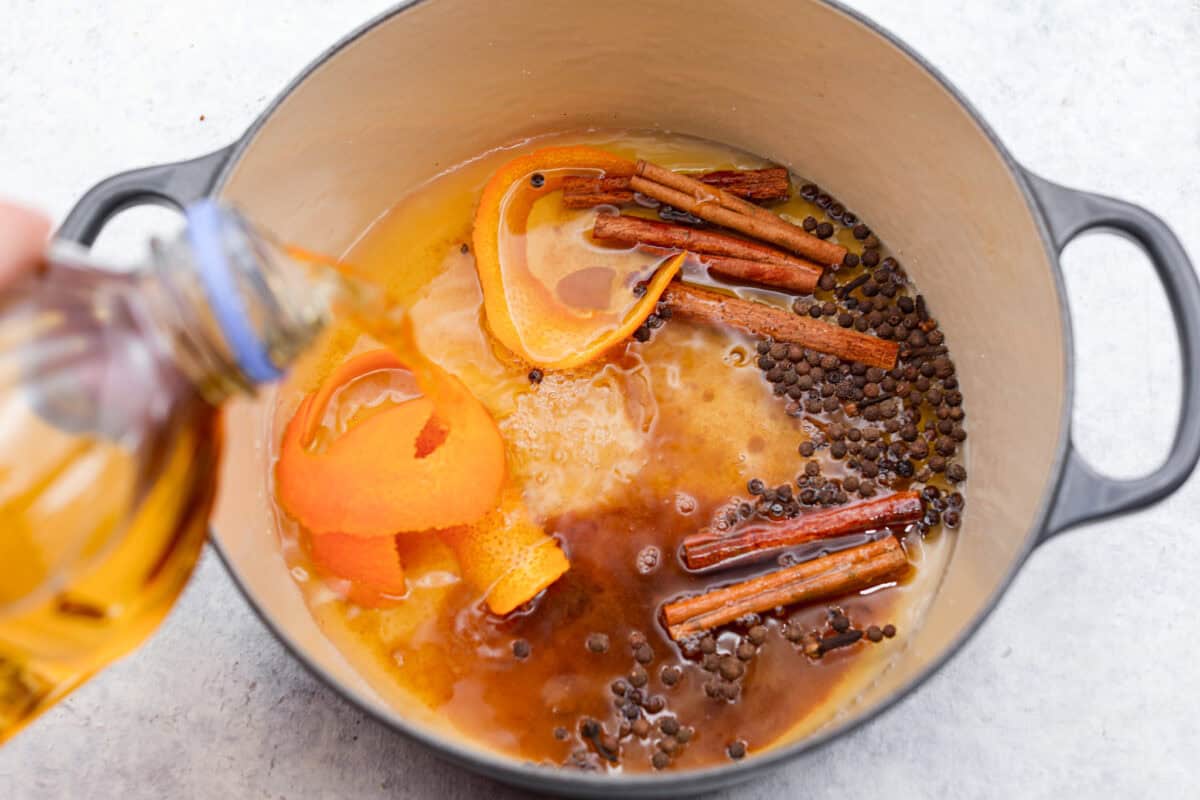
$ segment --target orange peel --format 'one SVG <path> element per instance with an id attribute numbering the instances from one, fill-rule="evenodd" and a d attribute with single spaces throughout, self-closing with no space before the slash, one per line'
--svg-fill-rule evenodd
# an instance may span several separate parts
<path id="1" fill-rule="evenodd" d="M 541 198 L 560 189 L 566 176 L 598 173 L 608 176 L 633 175 L 636 164 L 611 153 L 587 146 L 547 147 L 513 159 L 499 168 L 484 187 L 474 221 L 473 246 L 489 329 L 500 343 L 529 362 L 548 369 L 568 369 L 591 361 L 630 336 L 654 309 L 659 297 L 683 264 L 684 254 L 678 255 L 659 268 L 636 303 L 608 328 L 598 331 L 594 318 L 570 315 L 528 268 L 523 241 L 519 252 L 502 264 L 501 227 L 510 235 L 523 238 L 532 206 Z M 535 174 L 542 174 L 542 182 L 535 186 L 529 179 Z"/>
<path id="2" fill-rule="evenodd" d="M 321 452 L 311 446 L 312 437 L 336 391 L 359 377 L 384 369 L 410 369 L 400 357 L 387 350 L 374 350 L 354 357 L 335 369 L 321 387 L 302 402 L 284 432 L 276 469 L 277 494 L 283 508 L 313 534 L 339 534 L 355 537 L 376 537 L 474 523 L 496 506 L 506 475 L 504 445 L 494 419 L 458 380 L 423 358 L 411 368 L 424 395 L 375 412 L 332 440 Z"/>
<path id="3" fill-rule="evenodd" d="M 499 507 L 474 524 L 441 531 L 439 535 L 458 557 L 462 578 L 483 594 L 488 608 L 497 615 L 505 615 L 532 599 L 553 583 L 569 569 L 570 563 L 556 540 L 531 518 L 519 497 L 509 494 Z"/>
<path id="4" fill-rule="evenodd" d="M 361 605 L 373 607 L 386 604 L 387 599 L 381 595 L 399 596 L 406 592 L 405 573 L 397 547 L 396 537 L 363 537 L 337 533 L 326 533 L 312 535 L 310 546 L 313 563 L 323 572 L 352 583 L 347 598 Z"/>

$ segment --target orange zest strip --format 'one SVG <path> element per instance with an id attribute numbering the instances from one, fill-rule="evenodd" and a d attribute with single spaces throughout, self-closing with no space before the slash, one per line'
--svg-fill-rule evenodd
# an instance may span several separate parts
<path id="1" fill-rule="evenodd" d="M 519 498 L 512 494 L 495 510 L 474 524 L 441 531 L 439 535 L 457 556 L 463 578 L 472 586 L 484 594 L 487 607 L 496 615 L 505 615 L 537 596 L 569 569 L 569 562 L 556 540 L 546 534 L 542 527 L 532 520 Z"/>
<path id="2" fill-rule="evenodd" d="M 347 597 L 358 604 L 373 607 L 386 604 L 387 599 L 381 595 L 400 596 L 406 592 L 405 574 L 398 551 L 396 537 L 360 537 L 337 533 L 326 533 L 311 536 L 311 553 L 314 564 L 322 571 L 351 582 L 352 586 Z"/>
<path id="3" fill-rule="evenodd" d="M 504 444 L 492 416 L 457 379 L 426 361 L 415 375 L 425 395 L 378 411 L 334 439 L 321 453 L 306 448 L 304 438 L 323 417 L 326 403 L 345 382 L 380 369 L 407 367 L 389 351 L 374 351 L 355 357 L 338 368 L 320 388 L 304 400 L 284 432 L 276 470 L 277 492 L 282 507 L 313 534 L 341 534 L 354 537 L 376 537 L 474 523 L 495 507 L 506 475 Z"/>
<path id="4" fill-rule="evenodd" d="M 302 445 L 309 446 L 324 415 L 327 405 L 335 393 L 355 380 L 377 371 L 406 369 L 406 367 L 394 353 L 385 349 L 377 349 L 353 357 L 339 365 L 325 380 L 314 395 L 303 425 Z"/>
<path id="5" fill-rule="evenodd" d="M 682 265 L 683 257 L 677 257 L 658 269 L 646 292 L 616 325 L 596 335 L 594 322 L 567 317 L 548 289 L 529 270 L 523 251 L 512 255 L 513 262 L 502 270 L 500 237 L 502 225 L 507 235 L 519 237 L 525 235 L 528 217 L 536 201 L 561 188 L 566 178 L 579 175 L 632 176 L 635 163 L 600 149 L 582 146 L 544 148 L 511 160 L 497 170 L 483 190 L 474 221 L 473 246 L 489 329 L 500 343 L 529 362 L 549 369 L 566 369 L 589 362 L 630 336 L 653 310 L 660 294 Z M 572 347 L 560 347 L 552 353 L 539 351 L 529 343 L 538 333 L 533 324 L 522 326 L 519 317 L 538 320 L 543 327 L 556 324 L 577 338 Z M 529 180 L 535 173 L 543 174 L 543 181 L 534 187 Z M 515 314 L 514 304 L 520 304 L 524 315 Z"/>

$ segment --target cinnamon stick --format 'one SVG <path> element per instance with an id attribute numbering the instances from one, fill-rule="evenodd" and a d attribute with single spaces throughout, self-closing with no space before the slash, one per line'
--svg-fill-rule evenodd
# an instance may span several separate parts
<path id="1" fill-rule="evenodd" d="M 756 170 L 730 170 L 714 171 L 697 176 L 702 183 L 718 187 L 744 199 L 763 201 L 787 199 L 790 189 L 790 178 L 786 168 L 776 167 Z M 626 205 L 634 203 L 634 195 L 629 176 L 593 177 L 573 176 L 564 178 L 563 187 L 563 205 L 568 208 L 586 208 L 598 205 Z"/>
<path id="2" fill-rule="evenodd" d="M 793 265 L 782 265 L 750 260 L 702 254 L 698 254 L 699 261 L 707 267 L 709 273 L 722 278 L 757 284 L 801 294 L 809 294 L 814 291 L 821 275 L 819 266 L 816 272 Z"/>
<path id="3" fill-rule="evenodd" d="M 793 265 L 813 271 L 819 276 L 824 271 L 822 267 L 773 247 L 716 232 L 625 215 L 599 214 L 593 228 L 593 236 L 598 239 L 628 244 L 644 244 L 687 251 L 784 265 Z"/>
<path id="4" fill-rule="evenodd" d="M 565 208 L 588 208 L 600 205 L 628 205 L 634 203 L 634 192 L 630 184 L 630 176 L 618 176 L 597 178 L 581 176 L 568 176 L 563 179 L 563 190 L 562 201 Z"/>
<path id="5" fill-rule="evenodd" d="M 783 550 L 810 542 L 854 533 L 905 525 L 920 520 L 925 512 L 921 496 L 917 491 L 906 491 L 851 505 L 812 512 L 781 522 L 755 525 L 743 528 L 732 534 L 719 534 L 706 530 L 687 537 L 682 542 L 683 557 L 688 568 L 694 570 L 722 567 L 768 559 Z"/>
<path id="6" fill-rule="evenodd" d="M 716 186 L 709 186 L 695 179 L 644 161 L 637 161 L 636 173 L 630 180 L 632 188 L 637 191 L 706 220 L 783 247 L 822 264 L 839 264 L 846 253 L 846 248 L 819 238 L 790 223 L 768 210 L 754 205 Z"/>
<path id="7" fill-rule="evenodd" d="M 723 170 L 710 172 L 699 176 L 699 180 L 708 185 L 720 188 L 744 199 L 762 201 L 786 199 L 790 191 L 790 178 L 788 170 L 783 167 L 773 167 L 755 170 Z"/>
<path id="8" fill-rule="evenodd" d="M 780 308 L 674 282 L 666 290 L 661 298 L 679 317 L 709 324 L 729 326 L 762 337 L 793 343 L 849 361 L 858 361 L 867 365 L 888 369 L 895 367 L 899 347 L 898 343 L 796 314 Z"/>
<path id="9" fill-rule="evenodd" d="M 711 590 L 701 595 L 673 601 L 662 608 L 671 639 L 681 641 L 753 613 L 763 613 L 778 607 L 819 601 L 847 594 L 901 576 L 910 564 L 896 537 L 889 537 L 831 554 L 738 583 Z"/>
<path id="10" fill-rule="evenodd" d="M 758 284 L 771 288 L 809 295 L 814 290 L 819 277 L 805 270 L 799 270 L 791 265 L 772 264 L 764 262 L 698 253 L 688 253 L 704 267 L 709 274 L 725 279 Z M 678 253 L 679 249 L 647 245 L 639 245 L 640 249 L 655 254 L 666 256 Z"/>
<path id="11" fill-rule="evenodd" d="M 802 293 L 811 293 L 823 272 L 822 267 L 768 246 L 719 233 L 623 215 L 601 214 L 596 218 L 592 236 L 598 240 L 688 251 L 697 255 L 715 273 L 728 277 L 757 282 Z"/>

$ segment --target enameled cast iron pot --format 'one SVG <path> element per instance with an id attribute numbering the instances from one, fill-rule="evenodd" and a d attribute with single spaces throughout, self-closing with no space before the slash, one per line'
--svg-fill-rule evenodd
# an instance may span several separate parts
<path id="1" fill-rule="evenodd" d="M 628 0 L 582 3 L 517 0 L 486 6 L 469 0 L 423 0 L 382 15 L 321 56 L 272 103 L 239 141 L 207 157 L 115 175 L 88 192 L 63 225 L 62 234 L 89 244 L 112 214 L 138 202 L 182 204 L 210 194 L 234 203 L 271 231 L 315 249 L 339 253 L 402 194 L 441 171 L 496 145 L 539 133 L 589 127 L 675 130 L 731 144 L 786 165 L 830 188 L 890 243 L 929 298 L 953 346 L 970 415 L 970 518 L 926 619 L 891 666 L 842 717 L 815 735 L 781 744 L 746 761 L 697 771 L 610 778 L 528 766 L 465 742 L 420 705 L 387 705 L 318 631 L 277 550 L 265 482 L 270 396 L 230 407 L 214 539 L 231 572 L 271 628 L 313 672 L 371 714 L 462 765 L 514 784 L 561 794 L 677 795 L 732 784 L 814 748 L 881 712 L 924 680 L 977 628 L 1033 547 L 1072 525 L 1146 506 L 1172 492 L 1190 473 L 1200 453 L 1200 351 L 1200 286 L 1176 237 L 1152 214 L 1129 203 L 1055 186 L 1021 168 L 972 109 L 941 76 L 900 43 L 850 11 L 819 0 L 762 0 L 755 2 Z M 1167 292 L 1180 338 L 1184 378 L 1181 422 L 1168 460 L 1150 476 L 1126 482 L 1100 476 L 1071 446 L 1072 352 L 1058 254 L 1072 238 L 1092 228 L 1116 229 L 1144 248 Z"/>

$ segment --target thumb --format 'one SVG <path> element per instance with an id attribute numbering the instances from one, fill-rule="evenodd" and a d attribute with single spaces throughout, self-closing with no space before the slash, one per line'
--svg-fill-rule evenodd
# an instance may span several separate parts
<path id="1" fill-rule="evenodd" d="M 0 200 L 0 290 L 20 275 L 36 266 L 42 256 L 50 230 L 50 220 L 39 212 Z"/>

